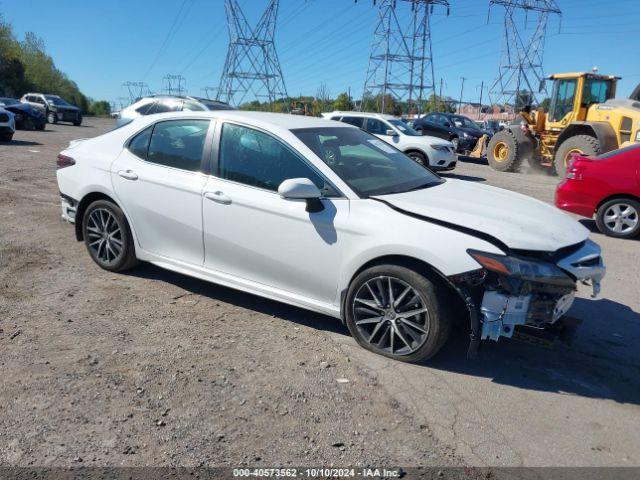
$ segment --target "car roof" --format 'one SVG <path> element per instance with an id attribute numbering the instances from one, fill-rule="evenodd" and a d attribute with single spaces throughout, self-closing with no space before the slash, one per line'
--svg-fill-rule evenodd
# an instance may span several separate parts
<path id="1" fill-rule="evenodd" d="M 301 128 L 318 128 L 327 127 L 350 128 L 358 128 L 347 124 L 335 122 L 324 118 L 279 113 L 233 110 L 217 110 L 213 111 L 205 111 L 173 112 L 149 115 L 141 118 L 148 119 L 150 124 L 160 119 L 175 119 L 196 117 L 197 118 L 208 118 L 233 121 L 250 124 L 254 126 L 266 128 L 273 127 L 289 130 Z"/>
<path id="2" fill-rule="evenodd" d="M 384 114 L 373 112 L 368 112 L 346 111 L 334 111 L 332 112 L 327 112 L 326 115 L 346 115 L 356 117 L 378 118 L 380 119 L 391 120 L 398 118 L 388 114 Z"/>

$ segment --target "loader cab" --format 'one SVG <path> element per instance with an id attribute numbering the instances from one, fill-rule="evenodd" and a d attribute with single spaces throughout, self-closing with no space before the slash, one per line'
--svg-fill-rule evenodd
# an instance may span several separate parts
<path id="1" fill-rule="evenodd" d="M 547 120 L 547 126 L 548 130 L 562 129 L 572 122 L 586 120 L 589 108 L 595 104 L 600 104 L 615 97 L 616 77 L 598 75 L 587 73 L 554 74 L 549 79 L 553 81 L 552 95 Z"/>

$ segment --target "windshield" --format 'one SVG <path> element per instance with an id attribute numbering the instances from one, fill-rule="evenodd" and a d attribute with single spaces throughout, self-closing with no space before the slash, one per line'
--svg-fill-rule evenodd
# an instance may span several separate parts
<path id="1" fill-rule="evenodd" d="M 340 127 L 293 129 L 292 133 L 296 136 L 320 158 L 348 185 L 361 197 L 399 193 L 422 188 L 427 188 L 445 182 L 441 178 L 428 169 L 415 162 L 393 147 L 376 137 L 356 128 Z"/>
<path id="2" fill-rule="evenodd" d="M 45 96 L 46 99 L 51 103 L 55 105 L 64 106 L 66 106 L 71 105 L 61 98 L 56 96 Z"/>
<path id="3" fill-rule="evenodd" d="M 416 131 L 411 127 L 403 120 L 388 120 L 388 123 L 395 127 L 397 129 L 403 134 L 409 136 L 421 136 L 421 134 Z"/>
<path id="4" fill-rule="evenodd" d="M 479 129 L 478 125 L 476 125 L 476 123 L 469 119 L 465 117 L 461 116 L 453 116 L 452 118 L 451 116 L 451 121 L 456 127 L 461 128 L 471 128 L 477 130 Z"/>
<path id="5" fill-rule="evenodd" d="M 7 106 L 17 104 L 21 103 L 18 100 L 6 97 L 0 97 L 0 104 L 3 104 Z"/>

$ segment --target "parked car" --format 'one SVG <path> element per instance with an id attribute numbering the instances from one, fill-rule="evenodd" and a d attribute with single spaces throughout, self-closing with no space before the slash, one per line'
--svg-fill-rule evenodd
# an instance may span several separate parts
<path id="1" fill-rule="evenodd" d="M 413 128 L 423 134 L 442 138 L 452 141 L 458 153 L 466 153 L 472 151 L 475 147 L 479 139 L 485 134 L 491 137 L 489 133 L 482 130 L 470 119 L 461 115 L 446 113 L 430 113 L 414 121 Z"/>
<path id="2" fill-rule="evenodd" d="M 436 137 L 423 136 L 412 128 L 404 121 L 393 116 L 374 113 L 352 112 L 342 112 L 337 111 L 329 113 L 322 113 L 324 118 L 354 125 L 374 135 L 381 140 L 391 145 L 422 165 L 427 166 L 433 170 L 453 170 L 457 162 L 457 155 L 452 143 Z"/>
<path id="3" fill-rule="evenodd" d="M 512 336 L 515 325 L 540 329 L 557 323 L 570 306 L 578 283 L 590 280 L 596 293 L 605 270 L 598 245 L 588 239 L 589 231 L 569 216 L 547 204 L 513 192 L 456 179 L 444 179 L 368 133 L 353 126 L 317 118 L 259 112 L 217 111 L 172 113 L 143 117 L 99 137 L 74 142 L 57 157 L 57 175 L 63 218 L 75 223 L 75 233 L 97 265 L 109 271 L 123 271 L 143 260 L 177 272 L 343 319 L 355 339 L 368 350 L 404 361 L 419 361 L 431 357 L 443 346 L 462 310 L 469 314 L 472 353 L 480 340 Z"/>
<path id="4" fill-rule="evenodd" d="M 479 120 L 475 121 L 476 125 L 482 130 L 492 136 L 499 131 L 503 129 L 503 128 L 498 120 Z"/>
<path id="5" fill-rule="evenodd" d="M 143 116 L 159 113 L 186 111 L 204 111 L 227 110 L 233 110 L 235 108 L 224 102 L 197 97 L 188 96 L 154 95 L 139 99 L 129 106 L 121 110 L 116 118 L 117 126 L 125 125 L 134 119 Z"/>
<path id="6" fill-rule="evenodd" d="M 60 122 L 69 122 L 76 126 L 80 126 L 82 122 L 82 113 L 80 108 L 69 103 L 57 95 L 34 93 L 27 93 L 19 100 L 36 108 L 44 114 L 48 123 L 53 124 Z"/>
<path id="7" fill-rule="evenodd" d="M 5 142 L 10 142 L 13 138 L 15 131 L 15 118 L 13 113 L 0 107 L 0 141 Z"/>
<path id="8" fill-rule="evenodd" d="M 560 208 L 588 218 L 595 218 L 598 229 L 606 235 L 621 238 L 631 238 L 640 235 L 640 144 L 634 144 L 627 147 L 609 152 L 596 157 L 591 157 L 575 154 L 566 171 L 565 178 L 556 189 L 555 204 Z"/>
<path id="9" fill-rule="evenodd" d="M 15 115 L 15 123 L 16 129 L 35 130 L 44 130 L 46 125 L 46 119 L 43 113 L 38 109 L 27 104 L 21 103 L 19 100 L 7 97 L 0 97 L 0 106 L 11 112 Z"/>

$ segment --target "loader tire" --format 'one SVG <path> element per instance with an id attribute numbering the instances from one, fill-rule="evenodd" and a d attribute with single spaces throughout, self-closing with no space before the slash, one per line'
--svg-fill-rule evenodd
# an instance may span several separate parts
<path id="1" fill-rule="evenodd" d="M 514 133 L 509 130 L 502 130 L 493 136 L 487 147 L 487 158 L 490 165 L 495 170 L 503 172 L 518 172 L 522 162 L 522 154 L 520 146 Z"/>
<path id="2" fill-rule="evenodd" d="M 600 152 L 600 145 L 598 139 L 589 135 L 576 135 L 565 140 L 557 149 L 554 158 L 554 164 L 556 172 L 560 177 L 564 178 L 569 162 L 573 153 L 579 153 L 588 156 L 597 156 Z"/>

